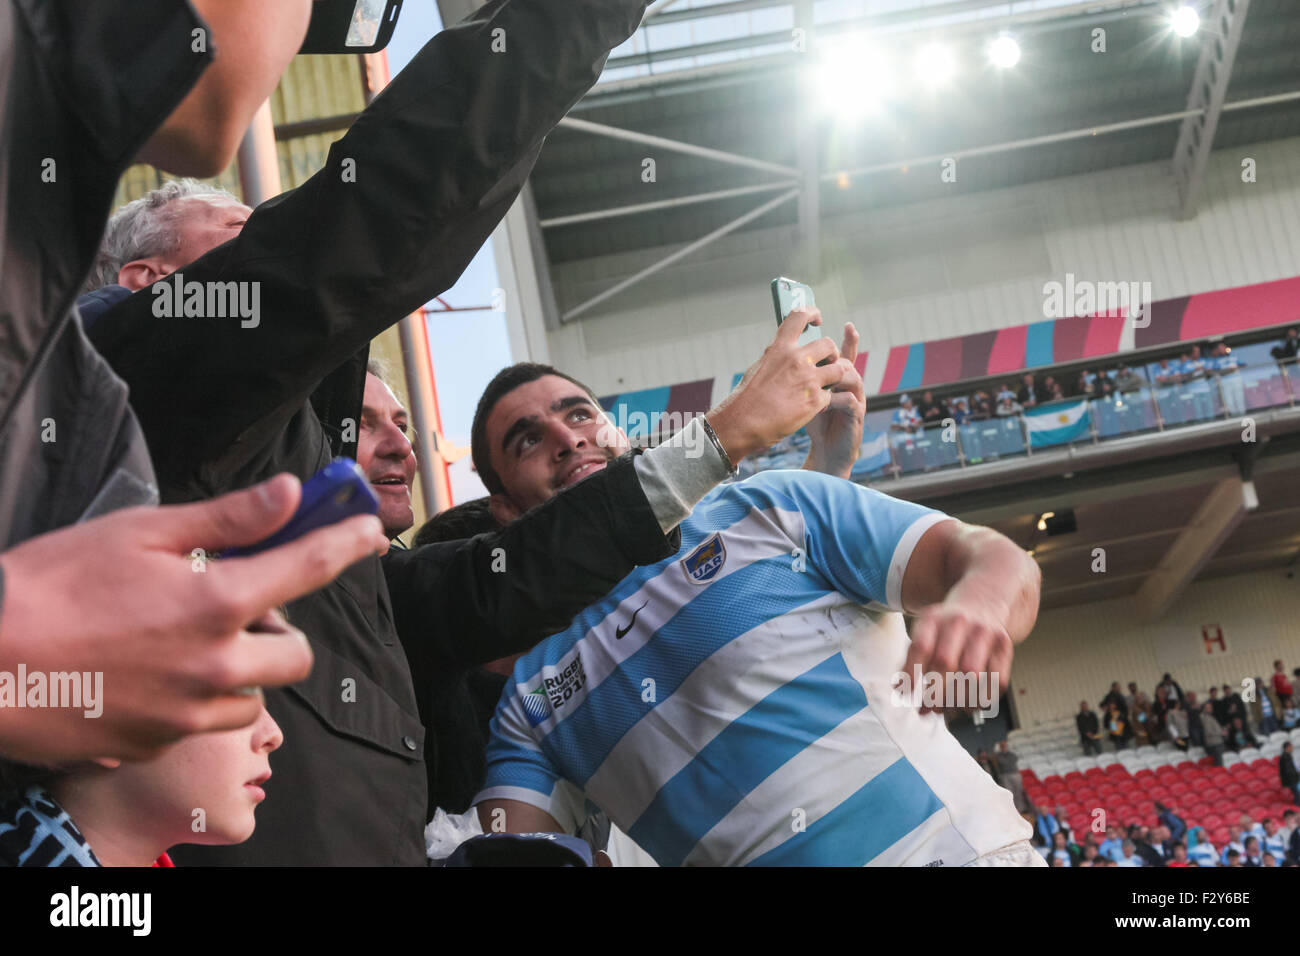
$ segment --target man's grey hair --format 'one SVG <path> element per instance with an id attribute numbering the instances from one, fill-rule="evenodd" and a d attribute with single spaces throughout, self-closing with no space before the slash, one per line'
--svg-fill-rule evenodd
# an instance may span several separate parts
<path id="1" fill-rule="evenodd" d="M 197 200 L 220 206 L 240 204 L 240 200 L 227 190 L 186 178 L 171 181 L 118 209 L 109 219 L 93 269 L 84 291 L 89 291 L 117 283 L 120 270 L 126 264 L 135 260 L 174 251 L 180 247 L 179 221 L 181 212 L 174 204 L 181 200 Z"/>
<path id="2" fill-rule="evenodd" d="M 387 386 L 392 387 L 392 373 L 387 362 L 376 356 L 372 355 L 368 358 L 367 365 L 367 373 L 376 376 L 381 382 Z"/>

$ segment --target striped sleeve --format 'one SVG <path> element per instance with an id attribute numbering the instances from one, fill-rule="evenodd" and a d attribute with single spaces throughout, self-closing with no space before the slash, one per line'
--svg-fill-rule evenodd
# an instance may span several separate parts
<path id="1" fill-rule="evenodd" d="M 902 581 L 912 554 L 923 534 L 940 521 L 951 520 L 946 513 L 895 498 L 846 480 L 808 471 L 771 472 L 774 489 L 802 515 L 804 544 L 809 564 L 817 568 L 837 590 L 864 604 L 876 602 L 893 610 L 902 611 Z"/>
<path id="2" fill-rule="evenodd" d="M 516 800 L 547 811 L 568 834 L 576 833 L 586 816 L 583 797 L 577 789 L 565 781 L 533 737 L 517 688 L 503 697 L 490 724 L 490 736 L 486 753 L 487 766 L 484 787 L 474 800 L 475 804 L 495 799 Z"/>

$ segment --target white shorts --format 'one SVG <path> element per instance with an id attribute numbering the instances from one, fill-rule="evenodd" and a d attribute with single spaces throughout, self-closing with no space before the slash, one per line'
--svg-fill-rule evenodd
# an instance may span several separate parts
<path id="1" fill-rule="evenodd" d="M 1027 867 L 1048 867 L 1047 863 L 1043 856 L 1026 840 L 994 850 L 979 857 L 965 866 L 993 867 L 1010 866 Z"/>

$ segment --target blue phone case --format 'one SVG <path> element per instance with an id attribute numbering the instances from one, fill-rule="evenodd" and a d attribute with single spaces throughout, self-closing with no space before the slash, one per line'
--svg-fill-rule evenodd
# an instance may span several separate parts
<path id="1" fill-rule="evenodd" d="M 375 514 L 378 509 L 378 501 L 358 465 L 351 459 L 339 457 L 323 468 L 303 485 L 301 501 L 294 515 L 285 526 L 259 543 L 222 552 L 222 557 L 250 556 L 292 541 L 312 531 L 360 514 Z"/>

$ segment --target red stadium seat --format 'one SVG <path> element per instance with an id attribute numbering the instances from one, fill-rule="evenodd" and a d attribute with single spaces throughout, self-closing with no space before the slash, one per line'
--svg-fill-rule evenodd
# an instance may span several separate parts
<path id="1" fill-rule="evenodd" d="M 1077 770 L 1073 770 L 1068 772 L 1064 775 L 1063 779 L 1072 786 L 1077 786 L 1079 782 L 1081 782 L 1084 776 L 1082 772 Z"/>
<path id="2" fill-rule="evenodd" d="M 1085 778 L 1091 781 L 1098 781 L 1104 779 L 1106 775 L 1103 769 L 1097 767 L 1093 767 L 1086 770 L 1084 773 Z"/>
<path id="3" fill-rule="evenodd" d="M 1214 764 L 1214 758 L 1208 755 L 1201 758 L 1196 762 L 1199 767 L 1212 767 Z"/>

